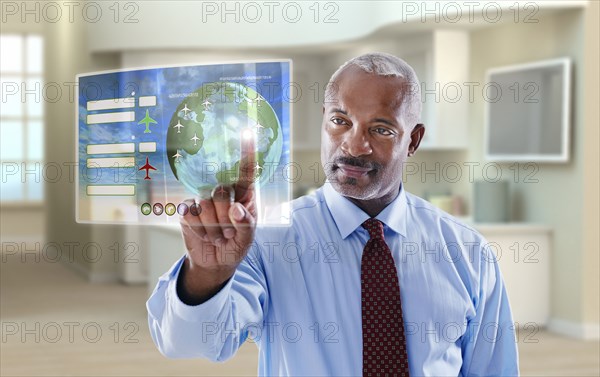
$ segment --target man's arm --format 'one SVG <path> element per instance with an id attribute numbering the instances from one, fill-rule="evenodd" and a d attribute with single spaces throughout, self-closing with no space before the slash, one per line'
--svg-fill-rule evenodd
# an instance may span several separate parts
<path id="1" fill-rule="evenodd" d="M 202 357 L 214 361 L 224 361 L 232 357 L 254 329 L 262 327 L 264 313 L 268 304 L 268 298 L 262 265 L 256 254 L 250 251 L 232 276 L 218 292 L 198 305 L 188 305 L 182 301 L 177 293 L 177 283 L 185 257 L 178 261 L 169 272 L 162 276 L 147 303 L 149 325 L 152 338 L 160 352 L 167 357 L 176 358 L 185 358 Z"/>
<path id="2" fill-rule="evenodd" d="M 252 265 L 248 256 L 254 238 L 255 222 L 257 215 L 254 194 L 255 164 L 255 147 L 254 136 L 250 131 L 241 134 L 241 155 L 238 180 L 232 187 L 221 186 L 214 189 L 211 197 L 201 200 L 198 208 L 195 200 L 187 201 L 190 211 L 179 219 L 187 253 L 165 276 L 161 277 L 154 292 L 148 301 L 149 324 L 154 342 L 162 353 L 171 357 L 194 357 L 203 356 L 213 360 L 225 360 L 233 355 L 248 335 L 245 325 L 248 321 L 262 327 L 263 309 L 267 297 L 262 270 L 258 264 Z"/>
<path id="3" fill-rule="evenodd" d="M 476 315 L 468 323 L 466 333 L 463 337 L 462 343 L 463 363 L 461 374 L 465 376 L 514 376 L 519 374 L 517 348 L 514 325 L 505 287 L 496 258 L 489 247 L 484 247 L 479 255 L 481 259 L 479 265 L 479 292 L 476 304 Z"/>

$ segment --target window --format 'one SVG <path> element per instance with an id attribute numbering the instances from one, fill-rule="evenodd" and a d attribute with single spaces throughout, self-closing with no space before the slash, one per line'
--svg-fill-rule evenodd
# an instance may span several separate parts
<path id="1" fill-rule="evenodd" d="M 0 79 L 1 83 L 0 132 L 0 144 L 1 180 L 0 200 L 3 204 L 13 202 L 40 202 L 43 198 L 43 180 L 41 176 L 44 148 L 43 100 L 41 95 L 43 84 L 43 39 L 36 35 L 12 34 L 0 34 Z"/>

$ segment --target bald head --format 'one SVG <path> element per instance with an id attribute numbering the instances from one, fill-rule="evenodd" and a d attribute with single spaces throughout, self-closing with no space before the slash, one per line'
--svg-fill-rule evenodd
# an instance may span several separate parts
<path id="1" fill-rule="evenodd" d="M 340 74 L 350 67 L 356 67 L 365 72 L 379 76 L 399 77 L 404 79 L 404 84 L 400 90 L 403 99 L 400 105 L 403 119 L 407 126 L 411 129 L 420 121 L 421 113 L 421 98 L 419 81 L 417 76 L 412 67 L 403 60 L 393 55 L 385 53 L 376 52 L 362 55 L 354 58 L 341 65 L 334 73 L 331 77 L 325 91 L 325 98 L 331 98 L 331 91 L 336 89 L 335 81 L 339 78 Z"/>

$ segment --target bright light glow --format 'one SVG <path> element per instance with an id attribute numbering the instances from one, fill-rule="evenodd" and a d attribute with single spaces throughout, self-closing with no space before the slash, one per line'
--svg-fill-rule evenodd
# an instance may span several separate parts
<path id="1" fill-rule="evenodd" d="M 23 50 L 23 38 L 19 35 L 2 35 L 0 38 L 0 67 L 3 73 L 13 73 L 22 72 L 23 68 L 22 66 Z"/>
<path id="2" fill-rule="evenodd" d="M 244 128 L 242 132 L 242 137 L 244 140 L 248 140 L 252 139 L 254 135 L 253 134 L 253 130 L 250 128 Z"/>

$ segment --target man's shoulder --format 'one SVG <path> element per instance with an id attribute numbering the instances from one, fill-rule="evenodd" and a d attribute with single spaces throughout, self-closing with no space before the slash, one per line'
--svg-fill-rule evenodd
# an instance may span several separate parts
<path id="1" fill-rule="evenodd" d="M 459 233 L 470 238 L 474 238 L 481 239 L 482 237 L 480 233 L 470 225 L 463 220 L 452 215 L 435 206 L 428 201 L 412 193 L 406 192 L 407 213 L 416 224 L 424 224 L 422 223 L 436 224 L 447 229 L 454 229 L 455 233 Z"/>
<path id="2" fill-rule="evenodd" d="M 320 188 L 312 193 L 298 197 L 281 205 L 285 207 L 285 211 L 279 207 L 270 211 L 276 214 L 275 220 L 281 219 L 281 213 L 286 213 L 285 218 L 291 221 L 285 225 L 284 224 L 272 226 L 259 226 L 262 232 L 269 235 L 280 234 L 283 232 L 287 232 L 298 226 L 298 224 L 317 218 L 322 218 L 321 214 L 326 204 Z"/>
<path id="3" fill-rule="evenodd" d="M 293 216 L 301 215 L 308 211 L 308 212 L 318 210 L 320 209 L 320 206 L 324 204 L 324 197 L 322 193 L 322 187 L 308 194 L 299 197 L 294 199 L 290 202 L 292 215 Z"/>
<path id="4" fill-rule="evenodd" d="M 323 186 L 322 186 L 306 194 L 298 197 L 290 201 L 285 204 L 289 207 L 292 224 L 297 220 L 314 218 L 314 216 L 322 217 L 324 211 L 327 212 L 327 203 L 323 191 Z"/>
<path id="5" fill-rule="evenodd" d="M 435 250 L 439 250 L 441 258 L 440 260 L 446 261 L 455 266 L 468 265 L 468 271 L 478 271 L 483 262 L 496 263 L 494 249 L 483 235 L 468 223 L 438 208 L 426 200 L 415 195 L 407 193 L 407 238 L 419 245 L 424 245 L 424 252 Z"/>

